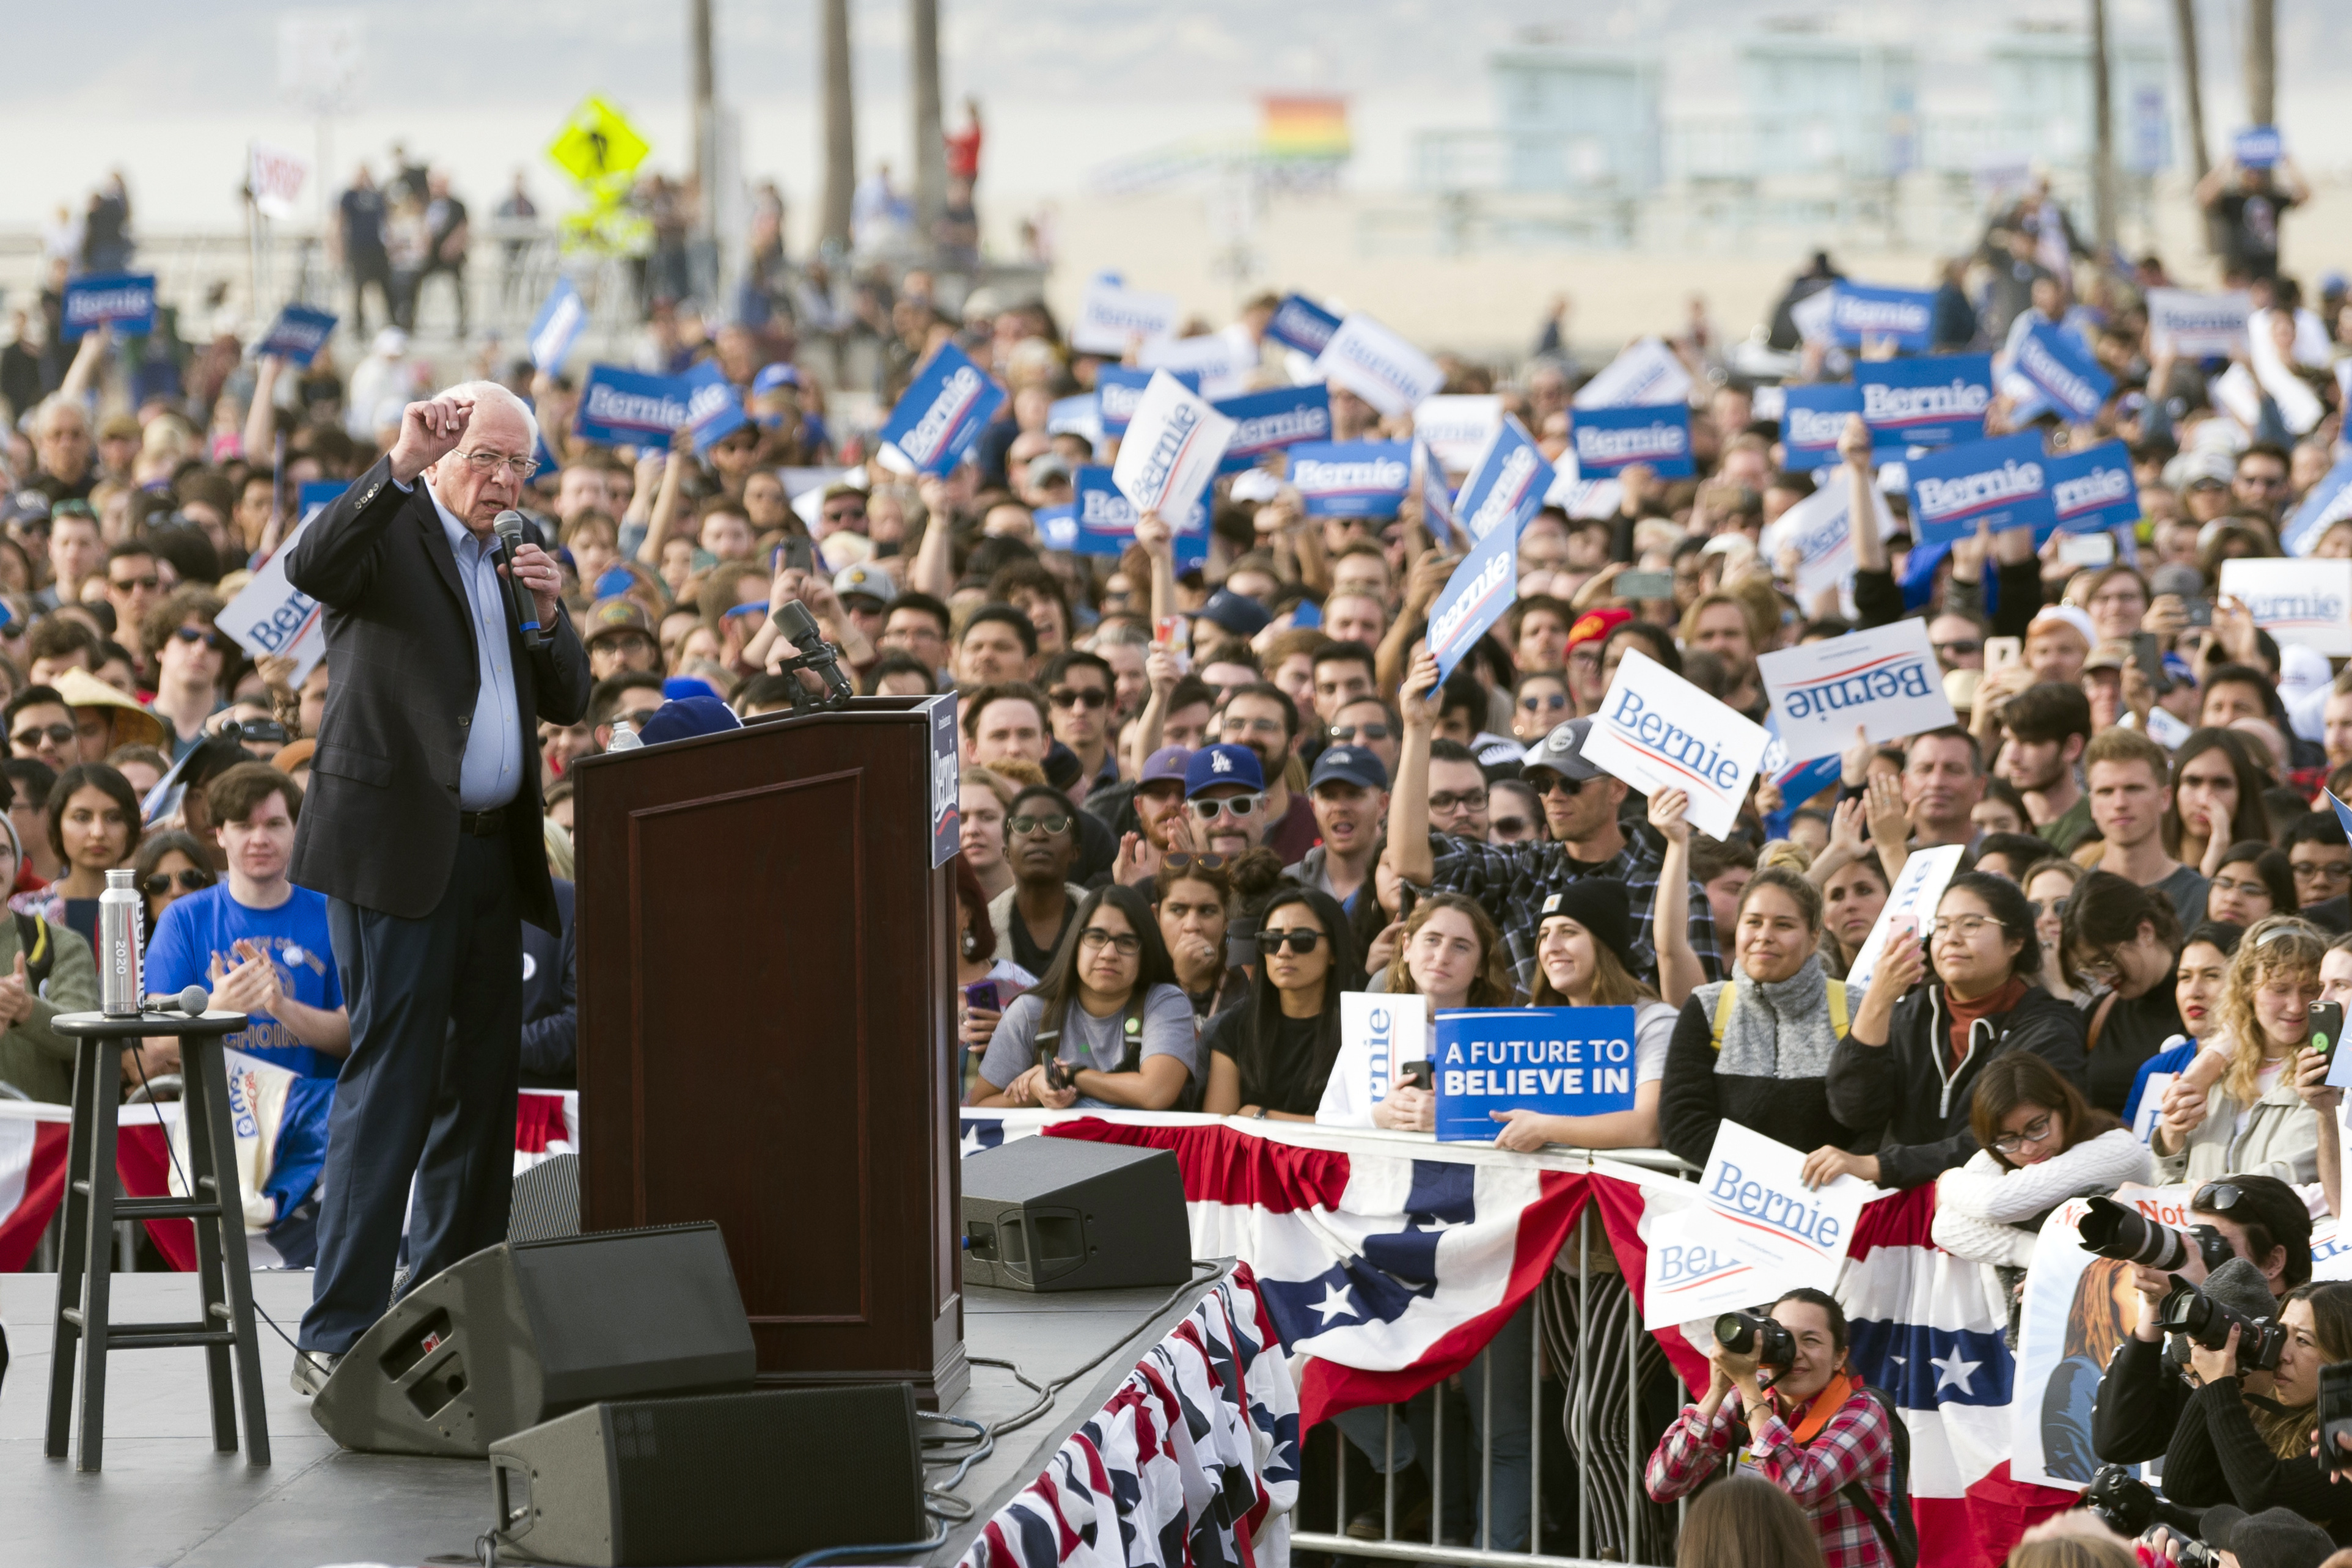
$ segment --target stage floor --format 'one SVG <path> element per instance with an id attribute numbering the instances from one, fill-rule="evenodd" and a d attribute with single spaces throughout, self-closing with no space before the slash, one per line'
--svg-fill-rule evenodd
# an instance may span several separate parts
<path id="1" fill-rule="evenodd" d="M 169 1563 L 231 1568 L 320 1568 L 320 1564 L 475 1563 L 472 1542 L 490 1523 L 492 1504 L 487 1463 L 342 1452 L 310 1420 L 309 1403 L 288 1386 L 293 1351 L 263 1324 L 261 1352 L 274 1463 L 265 1469 L 213 1451 L 200 1350 L 148 1350 L 110 1355 L 103 1472 L 83 1473 L 42 1454 L 55 1275 L 0 1275 L 0 1312 L 13 1357 L 0 1396 L 0 1552 L 9 1568 L 150 1568 Z M 1045 1417 L 1000 1440 L 994 1456 L 973 1468 L 958 1491 L 976 1510 L 928 1561 L 951 1564 L 984 1521 L 1043 1468 L 1050 1451 L 1104 1403 L 1148 1347 L 1165 1336 L 1208 1287 L 1202 1283 L 1146 1325 L 1142 1315 L 1168 1294 L 1160 1289 L 1035 1296 L 975 1287 L 965 1293 L 967 1352 L 1013 1361 L 1042 1383 L 1125 1341 L 1117 1355 L 1062 1395 Z M 185 1274 L 115 1275 L 114 1316 L 123 1321 L 194 1317 L 195 1279 Z M 986 1425 L 1024 1410 L 1034 1397 L 1002 1369 L 974 1366 L 971 1389 L 951 1413 Z M 290 1333 L 310 1297 L 307 1271 L 255 1274 L 255 1301 Z"/>

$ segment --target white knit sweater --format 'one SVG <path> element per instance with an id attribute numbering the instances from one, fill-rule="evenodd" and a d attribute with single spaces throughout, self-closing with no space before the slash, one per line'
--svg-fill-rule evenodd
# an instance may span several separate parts
<path id="1" fill-rule="evenodd" d="M 2036 1236 L 2018 1226 L 2088 1188 L 2107 1192 L 2126 1184 L 2149 1182 L 2155 1169 L 2150 1151 L 2126 1130 L 2118 1127 L 2040 1163 L 2013 1170 L 2001 1165 L 1990 1150 L 1980 1150 L 1961 1167 L 1946 1171 L 1938 1177 L 1932 1235 L 1937 1246 L 1957 1256 L 1982 1263 L 2022 1267 L 2032 1263 Z"/>

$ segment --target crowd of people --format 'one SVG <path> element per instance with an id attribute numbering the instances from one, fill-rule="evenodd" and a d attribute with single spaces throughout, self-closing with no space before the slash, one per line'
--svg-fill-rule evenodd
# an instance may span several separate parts
<path id="1" fill-rule="evenodd" d="M 776 613 L 803 605 L 867 695 L 958 694 L 961 740 L 957 1072 L 970 1105 L 1181 1110 L 1427 1132 L 1435 1097 L 1410 1078 L 1360 1103 L 1343 1063 L 1342 994 L 1421 994 L 1425 1009 L 1612 1005 L 1636 1009 L 1638 1083 L 1629 1110 L 1590 1118 L 1498 1112 L 1500 1147 L 1661 1148 L 1699 1163 L 1727 1121 L 1806 1151 L 1806 1178 L 1937 1189 L 1937 1243 L 2014 1283 L 2059 1198 L 2157 1179 L 2193 1184 L 2192 1215 L 2227 1243 L 2246 1301 L 2291 1331 L 2276 1368 L 2242 1372 L 2225 1351 L 2163 1362 L 2156 1307 L 2170 1282 L 2142 1269 L 2140 1326 L 2097 1384 L 2084 1453 L 2125 1463 L 2162 1456 L 2175 1502 L 2291 1509 L 2352 1541 L 2352 1488 L 2331 1488 L 2307 1450 L 2315 1365 L 2352 1357 L 2351 1286 L 2309 1284 L 2312 1215 L 2342 1213 L 2338 1095 L 2307 1041 L 2309 1004 L 2352 997 L 2352 845 L 2327 798 L 2352 796 L 2352 675 L 2217 593 L 2223 561 L 2281 554 L 2281 527 L 2335 468 L 2352 314 L 2238 257 L 2257 309 L 2250 330 L 2322 409 L 2299 431 L 2265 390 L 2249 416 L 2218 388 L 2231 361 L 2179 359 L 2150 338 L 2145 296 L 2163 269 L 2044 265 L 2047 207 L 2031 207 L 1979 258 L 1962 342 L 2029 318 L 2082 331 L 2118 384 L 2094 420 L 2037 423 L 2057 443 L 2127 442 L 2142 511 L 2112 563 L 2081 568 L 2024 531 L 1920 544 L 1857 416 L 1827 468 L 1795 467 L 1755 384 L 1696 332 L 1669 342 L 1691 375 L 1691 479 L 1632 468 L 1520 529 L 1513 608 L 1443 680 L 1426 646 L 1429 611 L 1461 556 L 1410 495 L 1391 516 L 1320 516 L 1274 470 L 1254 501 L 1216 482 L 1203 563 L 1148 511 L 1120 555 L 1047 549 L 1037 524 L 1117 443 L 1052 416 L 1114 360 L 1071 350 L 1044 301 L 977 299 L 951 315 L 911 273 L 889 315 L 894 384 L 954 342 L 1010 394 L 963 463 L 941 478 L 904 479 L 825 412 L 822 383 L 755 323 L 659 338 L 661 368 L 717 364 L 750 417 L 716 443 L 613 450 L 578 437 L 572 377 L 490 365 L 536 418 L 528 523 L 558 560 L 594 683 L 581 722 L 541 726 L 545 840 L 568 932 L 573 763 L 660 733 L 663 713 L 697 700 L 749 720 L 793 706 Z M 412 399 L 455 376 L 383 343 L 351 379 L 235 355 L 171 388 L 131 379 L 101 331 L 10 383 L 0 580 L 10 922 L 0 922 L 0 1087 L 63 1101 L 71 1054 L 48 1020 L 96 1003 L 91 943 L 106 872 L 131 868 L 147 903 L 150 992 L 197 982 L 253 1022 L 231 1045 L 303 1075 L 335 1077 L 352 1040 L 324 902 L 287 870 L 310 771 L 360 765 L 316 748 L 335 665 L 248 654 L 218 619 L 295 529 L 302 489 L 369 476 Z M 1630 650 L 1755 720 L 1768 714 L 1759 656 L 1911 616 L 1923 620 L 1959 722 L 1893 742 L 1858 739 L 1813 799 L 1759 784 L 1723 837 L 1694 831 L 1679 791 L 1643 795 L 1586 755 L 1595 711 Z M 1779 1366 L 1717 1344 L 1713 1384 L 1664 1428 L 1646 1475 L 1652 1498 L 1682 1496 L 1732 1456 L 1799 1505 L 1831 1568 L 1893 1561 L 1890 1417 L 1847 1370 L 1838 1300 L 1799 1290 L 1772 1309 L 1796 1348 Z M 1484 1352 L 1507 1394 L 1469 1415 L 1494 1463 L 1492 1496 L 1434 1495 L 1436 1433 L 1418 1403 L 1388 1432 L 1341 1423 L 1371 1463 L 1417 1484 L 1444 1536 L 1523 1551 L 1542 1527 L 1528 1465 L 1534 1334 L 1522 1320 Z M 1554 460 L 1569 449 L 1575 366 L 1550 349 L 1522 364 L 1442 357 L 1448 392 L 1495 394 Z M 527 949 L 525 1082 L 573 1081 L 572 944 L 562 933 Z M 1854 571 L 1848 584 L 1802 595 L 1774 524 L 1824 487 L 1851 488 Z M 1909 856 L 1948 845 L 1966 853 L 1932 910 L 1851 992 L 1844 982 Z M 1403 437 L 1412 424 L 1332 384 L 1333 438 Z M 1782 1527 L 1721 1522 L 1759 1489 L 1742 1481 L 1704 1492 L 1683 1539 Z M 422 264 L 373 275 L 394 320 L 455 251 L 432 243 Z M 1287 379 L 1267 295 L 1241 310 L 1266 386 Z M 126 1092 L 150 1092 L 175 1061 L 165 1040 L 125 1057 Z M 404 198 L 461 236 L 464 207 L 402 171 Z M 2312 553 L 2352 557 L 2350 518 L 2326 526 Z M 1790 378 L 1843 374 L 1816 344 Z"/>

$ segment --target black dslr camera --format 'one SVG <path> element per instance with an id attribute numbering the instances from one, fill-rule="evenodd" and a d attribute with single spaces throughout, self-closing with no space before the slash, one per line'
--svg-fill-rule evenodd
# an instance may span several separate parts
<path id="1" fill-rule="evenodd" d="M 2232 1326 L 2241 1331 L 2237 1357 L 2241 1371 L 2274 1371 L 2286 1342 L 2286 1330 L 2274 1321 L 2251 1318 L 2175 1277 L 2175 1288 L 2159 1305 L 2159 1322 L 2165 1332 L 2181 1335 L 2207 1350 L 2223 1350 Z"/>
<path id="2" fill-rule="evenodd" d="M 2097 1516 L 2117 1532 L 2131 1540 L 2139 1537 L 2156 1521 L 2158 1500 L 2153 1488 L 2137 1477 L 2129 1467 L 2110 1463 L 2097 1469 L 2082 1495 L 2080 1506 Z"/>
<path id="3" fill-rule="evenodd" d="M 2206 1225 L 2179 1229 L 2154 1222 L 2133 1208 L 2105 1197 L 2092 1197 L 2077 1226 L 2084 1247 L 2097 1256 L 2156 1268 L 2168 1273 L 2178 1271 L 2194 1253 L 2209 1271 L 2229 1261 L 2235 1254 L 2216 1228 Z"/>
<path id="4" fill-rule="evenodd" d="M 1761 1367 L 1783 1371 L 1794 1364 L 1796 1349 L 1790 1330 L 1768 1315 L 1737 1311 L 1719 1315 L 1714 1330 L 1718 1343 L 1735 1354 L 1754 1356 Z"/>

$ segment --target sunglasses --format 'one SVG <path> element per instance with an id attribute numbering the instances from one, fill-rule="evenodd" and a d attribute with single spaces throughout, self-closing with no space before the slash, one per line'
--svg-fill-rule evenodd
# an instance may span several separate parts
<path id="1" fill-rule="evenodd" d="M 152 591 L 161 587 L 161 579 L 159 575 L 152 574 L 128 578 L 109 578 L 109 587 L 119 591 L 127 592 L 141 590 Z"/>
<path id="2" fill-rule="evenodd" d="M 1007 825 L 1013 833 L 1024 836 L 1038 834 L 1048 837 L 1060 836 L 1068 830 L 1071 819 L 1066 816 L 1038 816 L 1023 815 L 1011 817 Z"/>
<path id="3" fill-rule="evenodd" d="M 2029 908 L 2037 919 L 2046 914 L 2063 918 L 2069 902 L 2067 898 L 2063 897 L 2051 900 L 2029 900 Z"/>
<path id="4" fill-rule="evenodd" d="M 213 651 L 226 652 L 237 646 L 233 639 L 219 631 L 184 626 L 175 628 L 174 635 L 179 641 L 191 644 L 201 643 Z"/>
<path id="5" fill-rule="evenodd" d="M 45 738 L 53 743 L 63 744 L 75 741 L 78 731 L 73 726 L 61 723 L 53 723 L 47 726 L 30 726 L 11 735 L 12 742 L 17 745 L 29 749 L 37 748 Z"/>
<path id="6" fill-rule="evenodd" d="M 648 708 L 626 711 L 616 716 L 616 721 L 626 721 L 634 728 L 641 731 L 649 721 L 656 716 L 659 710 Z"/>
<path id="7" fill-rule="evenodd" d="M 1530 824 L 1527 819 L 1516 816 L 1496 817 L 1490 823 L 1490 829 L 1495 836 L 1507 840 L 1515 838 L 1529 831 Z"/>
<path id="8" fill-rule="evenodd" d="M 1262 930 L 1255 934 L 1255 941 L 1261 953 L 1269 956 L 1286 945 L 1293 954 L 1303 954 L 1314 952 L 1323 938 L 1323 933 L 1314 929 L 1295 927 L 1278 931 Z"/>
<path id="9" fill-rule="evenodd" d="M 1216 854 L 1199 854 L 1181 851 L 1165 854 L 1161 861 L 1162 867 L 1173 872 L 1197 868 L 1203 871 L 1215 872 L 1223 869 L 1228 860 L 1227 857 Z"/>
<path id="10" fill-rule="evenodd" d="M 2193 1196 L 2190 1208 L 2224 1214 L 2238 1205 L 2247 1195 L 2238 1184 L 2227 1182 L 2215 1182 L 2201 1186 Z"/>
<path id="11" fill-rule="evenodd" d="M 1563 693 L 1553 693 L 1547 696 L 1523 696 L 1518 700 L 1519 707 L 1524 710 L 1531 713 L 1548 710 L 1558 710 L 1568 706 L 1568 697 Z"/>
<path id="12" fill-rule="evenodd" d="M 1332 725 L 1328 731 L 1333 740 L 1343 742 L 1352 742 L 1360 737 L 1366 741 L 1381 741 L 1390 738 L 1396 732 L 1389 725 L 1380 722 L 1370 722 L 1354 725 Z"/>
<path id="13" fill-rule="evenodd" d="M 1091 688 L 1076 689 L 1060 688 L 1048 692 L 1049 700 L 1055 708 L 1093 710 L 1108 707 L 1111 700 L 1110 693 L 1106 689 Z"/>
<path id="14" fill-rule="evenodd" d="M 175 882 L 183 893 L 194 892 L 214 885 L 215 878 L 210 872 L 199 869 L 183 869 L 174 876 L 159 872 L 147 877 L 142 885 L 146 894 L 152 897 L 162 897 L 170 891 Z"/>
<path id="15" fill-rule="evenodd" d="M 1569 778 L 1564 775 L 1546 771 L 1538 777 L 1530 777 L 1525 781 L 1540 800 L 1557 792 L 1570 798 L 1577 797 L 1589 781 Z"/>
<path id="16" fill-rule="evenodd" d="M 1980 653 L 1983 646 L 1979 639 L 1963 639 L 1949 642 L 1930 644 L 1933 650 L 1939 655 L 1948 657 L 1969 657 Z"/>
<path id="17" fill-rule="evenodd" d="M 1262 795 L 1245 795 L 1229 799 L 1198 799 L 1188 803 L 1197 817 L 1204 823 L 1214 823 L 1222 815 L 1245 821 L 1257 814 L 1265 803 Z"/>

